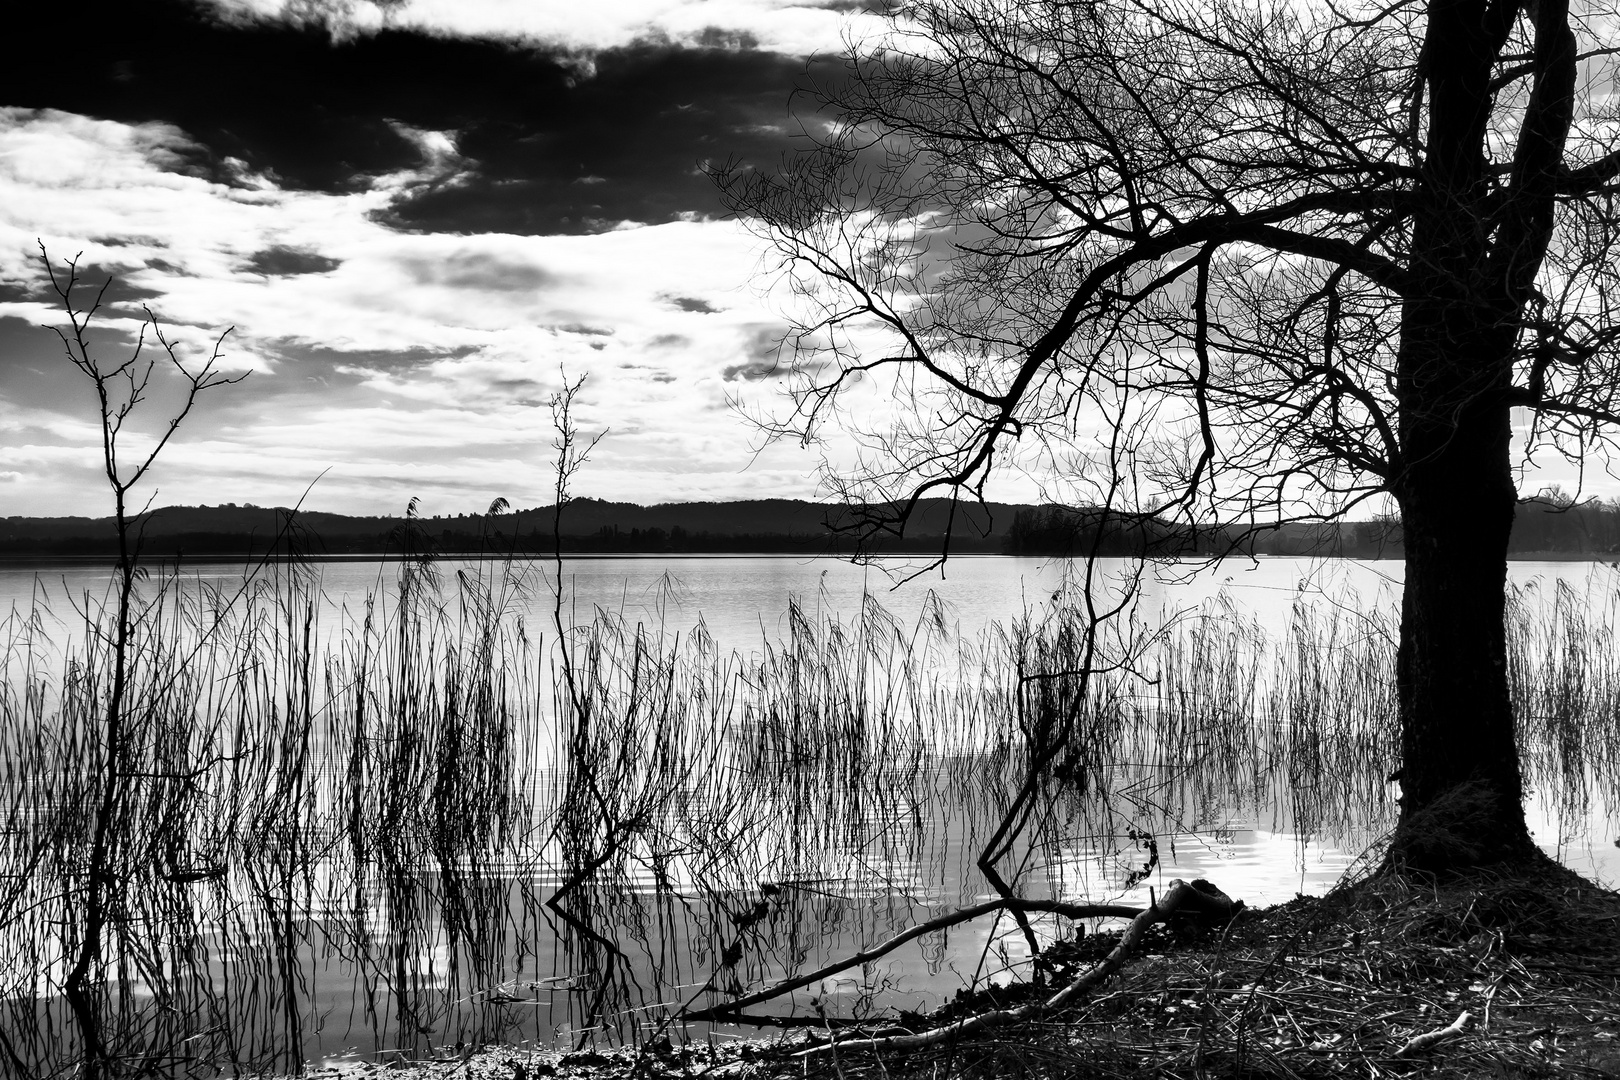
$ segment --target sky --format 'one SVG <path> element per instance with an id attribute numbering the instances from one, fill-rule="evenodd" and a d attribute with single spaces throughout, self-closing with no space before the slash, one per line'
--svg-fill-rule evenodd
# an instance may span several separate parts
<path id="1" fill-rule="evenodd" d="M 413 496 L 428 514 L 479 512 L 499 496 L 520 507 L 550 502 L 553 431 L 547 401 L 564 377 L 588 376 L 575 405 L 583 433 L 608 432 L 575 482 L 575 494 L 639 502 L 815 496 L 818 452 L 793 445 L 766 447 L 733 402 L 759 403 L 782 389 L 774 352 L 787 318 L 762 243 L 723 212 L 702 161 L 774 161 L 803 137 L 789 98 L 872 19 L 855 0 L 278 0 L 98 0 L 39 6 L 33 41 L 73 44 L 10 50 L 0 84 L 0 516 L 109 513 L 93 395 L 48 327 L 65 323 L 40 262 L 40 242 L 57 268 L 74 255 L 88 289 L 112 278 L 95 337 L 104 360 L 124 356 L 144 303 L 194 362 L 227 327 L 221 369 L 248 378 L 205 394 L 134 498 L 159 505 L 243 502 L 355 513 L 400 513 Z M 172 405 L 166 383 L 154 381 L 153 416 Z"/>
<path id="2" fill-rule="evenodd" d="M 37 6 L 29 48 L 13 48 L 0 69 L 0 515 L 107 514 L 110 510 L 93 395 L 49 328 L 65 322 L 39 257 L 42 243 L 57 270 L 77 256 L 82 300 L 111 280 L 92 338 L 104 362 L 126 356 L 145 304 L 194 364 L 223 330 L 222 369 L 245 380 L 207 393 L 132 498 L 134 506 L 248 503 L 362 514 L 399 514 L 414 497 L 425 515 L 481 512 L 499 497 L 524 508 L 552 501 L 553 432 L 548 401 L 565 380 L 586 376 L 575 407 L 583 438 L 603 434 L 572 493 L 641 503 L 817 496 L 821 448 L 765 443 L 745 414 L 781 408 L 785 366 L 776 362 L 793 303 L 763 242 L 726 215 L 702 163 L 776 163 L 825 121 L 796 89 L 837 72 L 849 47 L 879 30 L 870 0 L 93 0 Z M 1551 461 L 1520 482 L 1527 493 L 1552 480 L 1599 496 L 1620 493 L 1620 482 Z M 124 438 L 128 458 L 175 401 L 161 378 Z M 1038 474 L 999 477 L 990 497 L 1023 501 L 1042 497 Z"/>

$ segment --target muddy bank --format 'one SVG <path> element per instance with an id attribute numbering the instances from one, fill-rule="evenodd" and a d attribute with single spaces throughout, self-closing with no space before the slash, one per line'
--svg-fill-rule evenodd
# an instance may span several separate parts
<path id="1" fill-rule="evenodd" d="M 490 1048 L 430 1062 L 358 1063 L 312 1075 L 587 1080 L 671 1077 L 894 1079 L 901 1077 L 1203 1077 L 1620 1076 L 1620 896 L 1549 864 L 1531 871 L 1446 885 L 1379 878 L 1264 910 L 1245 910 L 1226 927 L 1154 928 L 1125 970 L 1075 1006 L 929 1048 L 883 1051 L 829 1043 L 827 1032 L 766 1037 L 745 1045 L 653 1045 L 637 1051 L 566 1053 L 517 1047 Z M 1014 1007 L 1073 980 L 1104 958 L 1119 941 L 1116 932 L 1083 937 L 1049 949 L 1035 983 L 962 996 L 928 1017 L 904 1017 L 907 1031 L 923 1030 L 986 1010 Z M 840 1042 L 872 1034 L 841 1031 Z"/>

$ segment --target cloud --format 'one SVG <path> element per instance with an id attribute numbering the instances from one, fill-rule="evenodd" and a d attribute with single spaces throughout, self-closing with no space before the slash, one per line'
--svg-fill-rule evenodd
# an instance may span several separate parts
<path id="1" fill-rule="evenodd" d="M 714 314 L 719 310 L 710 305 L 708 301 L 700 298 L 680 296 L 674 296 L 667 299 L 671 304 L 683 311 L 704 314 Z"/>
<path id="2" fill-rule="evenodd" d="M 346 37 L 389 25 L 442 34 L 539 41 L 590 51 L 620 47 L 654 35 L 674 43 L 697 43 L 729 40 L 750 42 L 752 47 L 795 55 L 838 51 L 845 33 L 858 25 L 850 17 L 885 9 L 889 0 L 612 0 L 604 3 L 580 4 L 526 0 L 412 0 L 389 6 L 385 17 L 377 4 L 350 4 L 345 15 L 316 23 Z M 217 14 L 240 25 L 257 20 L 303 19 L 310 6 L 287 0 L 210 0 Z"/>
<path id="3" fill-rule="evenodd" d="M 586 431 L 612 430 L 580 480 L 585 493 L 644 501 L 813 492 L 812 455 L 750 456 L 751 430 L 724 406 L 729 392 L 746 393 L 745 379 L 728 382 L 727 368 L 751 364 L 778 323 L 749 285 L 758 243 L 735 221 L 684 221 L 595 235 L 450 234 L 396 231 L 376 219 L 396 179 L 390 174 L 364 190 L 326 192 L 171 172 L 167 167 L 187 136 L 166 124 L 131 125 L 56 112 L 0 109 L 0 437 L 0 468 L 23 477 L 6 488 L 11 513 L 102 512 L 106 500 L 95 470 L 93 403 L 44 324 L 60 323 L 30 252 L 37 235 L 55 252 L 79 252 L 92 279 L 113 272 L 127 302 L 143 297 L 193 357 L 227 325 L 226 364 L 252 372 L 246 382 L 209 396 L 187 421 L 153 476 L 161 502 L 289 504 L 326 469 L 307 506 L 350 512 L 395 512 L 415 493 L 450 511 L 484 505 L 497 493 L 529 506 L 548 498 L 551 432 L 544 402 L 564 377 L 590 376 L 576 409 Z M 111 310 L 104 341 L 111 349 L 136 325 L 132 310 Z M 131 426 L 135 436 L 155 431 L 156 414 Z"/>
<path id="4" fill-rule="evenodd" d="M 670 2 L 591 31 L 592 9 L 623 5 L 407 4 L 392 18 L 335 38 L 327 25 L 290 16 L 280 5 L 227 4 L 212 10 L 184 0 L 90 0 L 88 4 L 38 7 L 37 39 L 75 41 L 72 78 L 62 78 L 61 58 L 47 49 L 20 50 L 0 70 L 0 103 L 120 122 L 153 140 L 147 159 L 168 172 L 252 191 L 295 190 L 340 194 L 393 185 L 372 212 L 399 230 L 533 234 L 603 232 L 628 222 L 653 224 L 721 215 L 717 194 L 697 166 L 702 160 L 773 160 L 794 141 L 787 110 L 789 96 L 806 71 L 802 55 L 773 50 L 754 23 L 836 15 L 824 8 L 764 3 L 704 4 L 704 25 L 687 25 L 701 7 Z M 536 21 L 525 14 L 535 9 L 566 9 L 566 19 Z M 466 20 L 453 14 L 465 7 L 482 13 Z"/>
<path id="5" fill-rule="evenodd" d="M 728 381 L 742 380 L 753 381 L 785 377 L 792 372 L 791 365 L 782 362 L 782 341 L 786 328 L 778 323 L 764 326 L 743 327 L 741 351 L 748 359 L 725 366 L 722 370 L 722 377 Z"/>
<path id="6" fill-rule="evenodd" d="M 777 365 L 761 363 L 742 363 L 729 365 L 722 369 L 723 377 L 728 381 L 733 381 L 739 378 L 751 381 L 755 381 L 772 377 L 784 373 Z"/>
<path id="7" fill-rule="evenodd" d="M 642 43 L 596 55 L 591 76 L 567 87 L 549 112 L 540 111 L 521 122 L 474 122 L 458 130 L 457 147 L 472 164 L 454 183 L 405 192 L 388 210 L 387 220 L 399 226 L 432 230 L 585 233 L 608 231 L 624 222 L 657 223 L 723 214 L 716 192 L 699 163 L 729 159 L 774 160 L 795 143 L 788 117 L 788 98 L 804 74 L 803 61 L 775 54 Z"/>
<path id="8" fill-rule="evenodd" d="M 444 258 L 406 257 L 398 263 L 418 286 L 439 285 L 455 289 L 506 292 L 531 292 L 552 286 L 558 281 L 557 276 L 545 268 L 535 264 L 472 251 L 461 251 Z"/>
<path id="9" fill-rule="evenodd" d="M 328 272 L 341 266 L 341 260 L 334 259 L 309 249 L 290 247 L 283 245 L 273 245 L 253 253 L 243 266 L 249 272 L 273 276 L 293 276 Z"/>

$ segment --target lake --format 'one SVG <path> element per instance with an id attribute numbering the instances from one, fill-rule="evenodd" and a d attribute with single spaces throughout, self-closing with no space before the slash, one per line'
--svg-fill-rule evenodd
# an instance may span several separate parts
<path id="1" fill-rule="evenodd" d="M 561 581 L 580 692 L 560 693 L 549 566 L 510 575 L 499 564 L 445 562 L 405 587 L 419 620 L 401 618 L 399 564 L 368 561 L 314 563 L 303 580 L 258 582 L 246 616 L 218 612 L 242 586 L 241 566 L 187 568 L 168 614 L 151 620 L 184 647 L 152 652 L 153 702 L 186 693 L 180 713 L 222 720 L 204 734 L 154 726 L 150 751 L 171 765 L 142 773 L 130 863 L 152 886 L 131 891 L 119 970 L 107 1005 L 130 1039 L 244 1067 L 422 1053 L 487 1040 L 577 1043 L 643 1037 L 681 1004 L 754 989 L 870 945 L 947 909 L 994 895 L 974 861 L 1021 777 L 1019 720 L 1062 705 L 1065 683 L 1029 705 L 1008 664 L 1062 656 L 1070 644 L 1013 629 L 1026 613 L 1085 607 L 1066 562 L 968 556 L 904 582 L 921 564 L 861 565 L 786 557 L 568 559 Z M 1027 831 L 996 865 L 1029 897 L 1141 904 L 1173 877 L 1204 877 L 1254 906 L 1325 891 L 1361 858 L 1393 814 L 1386 687 L 1375 676 L 1387 653 L 1402 564 L 1272 558 L 1158 567 L 1108 633 L 1120 671 L 1085 685 L 1087 724 Z M 18 775 L 67 753 L 29 727 L 27 704 L 13 701 L 7 743 L 13 877 L 3 938 L 7 1038 L 47 1060 L 69 1023 L 58 994 L 72 942 L 56 926 L 50 883 L 73 873 L 40 855 L 37 819 L 88 798 L 83 778 Z M 967 985 L 1020 976 L 1031 961 L 1024 933 L 1006 921 L 945 930 L 794 995 L 801 1016 L 812 998 L 833 1017 L 936 1006 Z M 65 656 L 85 647 L 77 609 L 106 590 L 104 568 L 0 567 L 0 610 L 13 610 L 7 692 L 39 684 L 39 701 L 74 701 Z M 1588 642 L 1606 645 L 1620 579 L 1607 566 L 1513 562 L 1529 671 L 1541 672 L 1566 653 L 1572 619 Z M 1583 875 L 1620 881 L 1610 787 L 1573 789 L 1549 756 L 1530 811 L 1537 842 Z M 1088 594 L 1099 602 L 1124 594 L 1127 566 L 1109 562 Z M 198 647 L 199 626 L 229 626 L 229 646 Z M 479 657 L 505 657 L 499 680 L 478 678 Z M 182 678 L 179 654 L 216 677 Z M 1050 917 L 1034 921 L 1040 940 L 1065 931 Z M 209 1017 L 190 1024 L 161 1017 L 179 1010 Z"/>

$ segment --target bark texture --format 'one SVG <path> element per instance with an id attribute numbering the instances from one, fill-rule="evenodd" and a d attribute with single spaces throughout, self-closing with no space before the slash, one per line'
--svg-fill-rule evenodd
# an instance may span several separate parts
<path id="1" fill-rule="evenodd" d="M 1525 856 L 1533 849 L 1524 822 L 1519 758 L 1508 689 L 1504 620 L 1507 540 L 1515 499 L 1507 459 L 1509 428 L 1506 408 L 1499 408 L 1433 449 L 1431 459 L 1414 468 L 1401 493 L 1406 537 L 1406 567 L 1398 673 L 1402 739 L 1402 815 L 1390 858 L 1403 868 L 1440 873 Z"/>
<path id="2" fill-rule="evenodd" d="M 1418 286 L 1403 306 L 1398 378 L 1403 469 L 1393 478 L 1406 535 L 1406 576 L 1398 673 L 1402 739 L 1402 813 L 1390 860 L 1403 868 L 1442 873 L 1527 856 L 1533 849 L 1524 821 L 1521 773 L 1508 681 L 1505 630 L 1506 556 L 1516 497 L 1510 454 L 1514 364 L 1536 278 L 1547 250 L 1573 88 L 1573 54 L 1565 3 L 1548 0 L 1535 9 L 1534 86 L 1520 126 L 1507 196 L 1496 185 L 1486 156 L 1493 72 L 1518 12 L 1516 4 L 1478 0 L 1441 0 L 1431 4 L 1424 50 L 1431 101 L 1421 193 L 1413 223 L 1411 268 Z"/>

